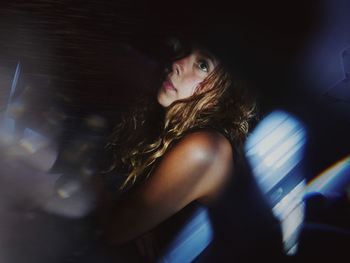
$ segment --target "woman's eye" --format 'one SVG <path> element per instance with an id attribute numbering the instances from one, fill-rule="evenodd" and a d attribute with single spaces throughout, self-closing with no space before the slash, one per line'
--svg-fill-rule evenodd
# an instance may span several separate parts
<path id="1" fill-rule="evenodd" d="M 197 65 L 199 69 L 205 72 L 208 72 L 209 71 L 209 67 L 207 62 L 205 60 L 202 60 L 198 61 Z"/>

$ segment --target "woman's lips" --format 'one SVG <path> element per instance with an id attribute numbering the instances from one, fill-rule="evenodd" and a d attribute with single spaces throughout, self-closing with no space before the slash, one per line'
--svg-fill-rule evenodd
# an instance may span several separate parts
<path id="1" fill-rule="evenodd" d="M 163 85 L 161 85 L 165 88 L 163 89 L 170 90 L 176 91 L 176 89 L 172 83 L 171 80 L 167 79 L 163 82 Z"/>

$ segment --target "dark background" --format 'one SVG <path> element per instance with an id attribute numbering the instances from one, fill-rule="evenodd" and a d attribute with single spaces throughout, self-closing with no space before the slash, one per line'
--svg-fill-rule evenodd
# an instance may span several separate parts
<path id="1" fill-rule="evenodd" d="M 295 60 L 312 34 L 322 26 L 322 8 L 320 2 L 316 1 L 281 3 L 277 1 L 226 1 L 218 1 L 206 3 L 202 1 L 179 1 L 171 3 L 163 1 L 21 1 L 16 0 L 0 4 L 0 56 L 5 80 L 11 78 L 17 62 L 21 61 L 23 70 L 18 87 L 17 95 L 27 86 L 31 87 L 31 96 L 38 98 L 33 109 L 27 111 L 28 118 L 35 119 L 38 112 L 48 108 L 47 104 L 59 101 L 63 106 L 66 116 L 65 129 L 74 132 L 75 128 L 70 128 L 70 123 L 78 124 L 79 119 L 91 113 L 100 113 L 110 121 L 115 117 L 115 113 L 126 107 L 142 90 L 149 89 L 156 77 L 154 73 L 159 63 L 167 54 L 165 43 L 167 37 L 183 33 L 204 38 L 212 50 L 235 70 L 242 74 L 257 87 L 265 99 L 267 108 L 276 104 L 296 103 L 288 93 L 296 93 L 285 86 L 286 78 L 291 76 L 289 69 L 294 67 Z M 5 82 L 1 88 L 1 103 L 5 102 L 9 91 L 9 83 Z M 69 135 L 65 133 L 64 137 L 68 139 Z"/>
<path id="2" fill-rule="evenodd" d="M 52 104 L 59 104 L 60 111 L 65 113 L 64 130 L 60 139 L 64 142 L 74 136 L 82 119 L 91 114 L 98 114 L 106 118 L 109 130 L 117 121 L 119 112 L 124 109 L 144 90 L 152 89 L 152 84 L 156 78 L 157 66 L 166 56 L 168 51 L 165 42 L 167 37 L 183 33 L 209 41 L 207 45 L 225 62 L 250 82 L 257 89 L 261 96 L 263 114 L 274 108 L 282 107 L 294 112 L 312 126 L 325 118 L 318 111 L 323 106 L 314 101 L 324 90 L 319 78 L 311 78 L 312 65 L 305 69 L 307 55 L 313 52 L 311 48 L 316 36 L 331 24 L 334 19 L 329 13 L 331 3 L 324 1 L 295 1 L 291 2 L 271 1 L 216 1 L 206 3 L 202 1 L 179 1 L 175 2 L 157 1 L 21 1 L 18 0 L 0 4 L 0 48 L 1 68 L 4 76 L 0 94 L 1 103 L 5 104 L 9 91 L 9 83 L 18 60 L 22 63 L 23 73 L 19 81 L 17 95 L 26 87 L 30 86 L 30 96 L 34 102 L 27 112 L 26 120 L 31 119 L 30 125 L 35 125 L 43 112 Z M 320 161 L 330 164 L 345 154 L 345 148 L 332 140 L 328 140 L 329 144 L 323 152 L 333 151 L 332 158 L 321 156 L 315 160 L 316 165 Z M 339 0 L 333 4 L 340 9 L 344 9 L 344 1 Z M 318 128 L 315 141 L 324 140 Z M 326 75 L 319 66 L 317 76 Z M 343 125 L 341 119 L 338 123 L 329 125 L 336 126 Z M 334 133 L 333 139 L 343 137 Z M 315 175 L 321 167 L 310 172 Z"/>
<path id="3" fill-rule="evenodd" d="M 0 4 L 0 106 L 4 109 L 9 93 L 10 84 L 17 62 L 21 61 L 22 73 L 18 85 L 16 97 L 24 96 L 29 105 L 21 116 L 24 125 L 28 125 L 40 131 L 46 112 L 54 107 L 56 113 L 62 113 L 62 130 L 57 138 L 63 150 L 84 135 L 91 135 L 94 131 L 86 129 L 85 120 L 92 115 L 100 116 L 107 122 L 99 135 L 105 136 L 119 119 L 120 112 L 132 103 L 142 92 L 151 90 L 158 77 L 158 67 L 170 53 L 166 43 L 167 38 L 181 33 L 205 40 L 209 48 L 234 70 L 246 78 L 260 94 L 262 116 L 275 108 L 285 109 L 297 116 L 307 127 L 309 139 L 304 162 L 309 180 L 337 161 L 349 154 L 349 122 L 339 114 L 329 110 L 319 98 L 330 83 L 338 80 L 339 74 L 329 75 L 332 70 L 322 53 L 326 48 L 319 50 L 317 44 L 327 43 L 320 35 L 324 32 L 344 32 L 343 38 L 339 37 L 338 47 L 350 42 L 346 20 L 337 18 L 346 16 L 346 1 L 227 1 L 208 1 L 116 1 L 98 0 L 78 1 L 49 0 L 35 1 L 16 0 Z M 54 217 L 44 222 L 55 225 Z M 64 229 L 61 220 L 55 228 Z M 66 229 L 72 229 L 72 223 L 66 222 Z M 343 24 L 340 30 L 335 21 Z M 29 92 L 22 94 L 28 86 Z"/>

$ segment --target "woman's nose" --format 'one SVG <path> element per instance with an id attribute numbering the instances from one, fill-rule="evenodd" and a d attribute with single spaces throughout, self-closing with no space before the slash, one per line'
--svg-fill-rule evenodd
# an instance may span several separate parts
<path id="1" fill-rule="evenodd" d="M 174 73 L 174 74 L 179 75 L 183 74 L 189 68 L 190 60 L 189 56 L 187 56 L 182 58 L 181 58 L 173 62 L 172 69 Z"/>
<path id="2" fill-rule="evenodd" d="M 173 61 L 172 69 L 173 73 L 177 75 L 180 75 L 182 71 L 182 67 L 179 62 L 180 61 L 175 61 L 174 63 Z"/>

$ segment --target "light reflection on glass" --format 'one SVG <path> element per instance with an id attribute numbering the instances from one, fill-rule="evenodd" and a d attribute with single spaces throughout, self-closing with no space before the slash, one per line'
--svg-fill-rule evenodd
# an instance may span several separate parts
<path id="1" fill-rule="evenodd" d="M 281 223 L 284 247 L 287 254 L 295 254 L 296 252 L 299 230 L 304 218 L 304 208 L 303 197 L 304 189 L 306 184 L 299 164 L 302 159 L 303 155 L 304 146 L 306 142 L 306 132 L 304 126 L 292 115 L 280 110 L 276 110 L 264 118 L 249 137 L 245 146 L 246 155 L 252 167 L 253 173 L 261 191 L 265 194 L 275 216 Z"/>

